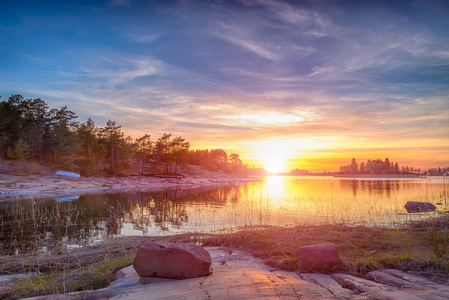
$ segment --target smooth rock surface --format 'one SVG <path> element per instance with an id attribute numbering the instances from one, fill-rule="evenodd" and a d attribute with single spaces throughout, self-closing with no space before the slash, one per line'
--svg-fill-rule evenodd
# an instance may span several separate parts
<path id="1" fill-rule="evenodd" d="M 295 254 L 297 259 L 299 263 L 300 270 L 303 272 L 319 271 L 324 272 L 332 271 L 332 269 L 340 264 L 339 260 L 338 251 L 336 245 L 329 243 L 323 243 L 319 244 L 299 247 Z"/>
<path id="2" fill-rule="evenodd" d="M 136 256 L 133 263 L 134 268 L 140 277 L 155 277 L 170 278 L 185 279 L 205 276 L 210 275 L 211 257 L 208 251 L 201 247 L 193 244 L 176 244 L 150 243 L 140 247 L 137 252 Z"/>
<path id="3" fill-rule="evenodd" d="M 149 285 L 140 285 L 138 275 L 131 266 L 119 271 L 114 282 L 109 287 L 100 290 L 62 295 L 30 298 L 36 300 L 65 299 L 171 299 L 197 300 L 206 299 L 216 300 L 227 299 L 235 300 L 246 299 L 379 299 L 449 299 L 449 287 L 428 280 L 411 274 L 395 270 L 374 271 L 372 278 L 379 281 L 384 281 L 383 276 L 386 275 L 388 283 L 384 283 L 343 274 L 326 275 L 322 274 L 299 274 L 292 272 L 271 270 L 261 261 L 246 253 L 238 251 L 231 252 L 217 248 L 207 248 L 212 258 L 212 264 L 214 271 L 210 276 L 180 280 L 156 278 Z M 400 284 L 389 285 L 395 278 L 399 279 Z"/>

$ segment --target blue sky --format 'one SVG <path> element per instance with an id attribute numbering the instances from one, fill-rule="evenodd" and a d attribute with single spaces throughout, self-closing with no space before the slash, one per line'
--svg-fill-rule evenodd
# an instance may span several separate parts
<path id="1" fill-rule="evenodd" d="M 279 164 L 286 170 L 293 166 L 317 170 L 331 169 L 353 158 L 386 158 L 419 167 L 449 166 L 449 1 L 284 1 L 262 0 L 220 1 L 152 1 L 124 0 L 98 1 L 6 1 L 0 3 L 0 93 L 3 101 L 16 92 L 27 98 L 42 98 L 53 108 L 67 107 L 78 114 L 80 122 L 85 122 L 89 116 L 101 127 L 109 118 L 122 125 L 126 134 L 137 137 L 149 132 L 155 139 L 165 132 L 185 137 L 196 148 L 223 148 L 230 152 L 238 152 L 247 161 L 256 165 Z"/>

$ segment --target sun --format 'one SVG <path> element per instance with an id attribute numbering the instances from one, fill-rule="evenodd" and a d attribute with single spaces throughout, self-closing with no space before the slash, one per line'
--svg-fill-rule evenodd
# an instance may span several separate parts
<path id="1" fill-rule="evenodd" d="M 256 148 L 257 158 L 262 167 L 270 173 L 281 173 L 286 172 L 286 161 L 288 149 L 282 143 L 278 141 L 259 141 L 253 146 Z"/>
<path id="2" fill-rule="evenodd" d="M 285 163 L 282 159 L 281 157 L 272 156 L 265 158 L 264 166 L 265 170 L 266 170 L 270 173 L 281 173 L 285 171 L 284 168 Z"/>

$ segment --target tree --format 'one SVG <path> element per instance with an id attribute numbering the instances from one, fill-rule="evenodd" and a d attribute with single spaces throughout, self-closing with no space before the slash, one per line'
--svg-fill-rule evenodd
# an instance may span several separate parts
<path id="1" fill-rule="evenodd" d="M 171 134 L 168 134 L 164 133 L 163 136 L 158 139 L 156 145 L 156 157 L 155 161 L 156 165 L 156 173 L 157 175 L 158 162 L 160 158 L 164 162 L 164 166 L 165 174 L 169 172 L 168 166 L 169 168 L 170 156 L 171 138 Z"/>
<path id="2" fill-rule="evenodd" d="M 30 147 L 29 153 L 31 162 L 34 160 L 34 154 L 39 155 L 41 163 L 43 160 L 43 155 L 44 139 L 45 127 L 49 120 L 49 116 L 48 107 L 46 103 L 42 99 L 39 98 L 35 99 L 27 99 L 20 102 L 19 106 L 21 113 L 22 124 L 21 129 L 21 135 L 28 143 Z"/>
<path id="3" fill-rule="evenodd" d="M 153 142 L 150 140 L 150 136 L 149 134 L 145 134 L 145 135 L 137 139 L 136 140 L 137 147 L 141 158 L 141 168 L 140 175 L 143 175 L 144 172 L 145 160 L 150 154 L 152 149 Z"/>
<path id="4" fill-rule="evenodd" d="M 21 122 L 21 114 L 15 100 L 17 96 L 19 98 L 23 99 L 22 95 L 16 95 L 16 97 L 12 96 L 10 97 L 8 101 L 4 101 L 0 102 L 0 159 L 4 158 L 6 154 L 9 147 L 13 147 L 15 142 L 18 140 L 20 132 Z"/>
<path id="5" fill-rule="evenodd" d="M 228 156 L 226 152 L 222 149 L 213 149 L 209 151 L 210 162 L 212 165 L 212 169 L 210 170 L 222 170 L 224 169 L 228 162 Z"/>
<path id="6" fill-rule="evenodd" d="M 365 162 L 361 162 L 360 164 L 360 168 L 359 171 L 361 174 L 365 174 L 365 164 L 366 166 Z"/>
<path id="7" fill-rule="evenodd" d="M 358 164 L 355 159 L 356 158 L 353 158 L 351 163 L 350 166 L 349 170 L 351 174 L 357 174 L 358 172 Z"/>
<path id="8" fill-rule="evenodd" d="M 29 151 L 29 146 L 26 142 L 21 139 L 19 139 L 15 144 L 14 148 L 8 148 L 7 153 L 9 158 L 20 161 L 19 162 L 19 170 L 22 170 L 22 164 L 24 160 L 28 157 Z"/>
<path id="9" fill-rule="evenodd" d="M 233 153 L 231 153 L 229 157 L 229 162 L 231 167 L 231 171 L 234 173 L 239 173 L 241 170 L 243 166 L 243 162 L 242 161 L 239 157 L 239 154 Z"/>
<path id="10" fill-rule="evenodd" d="M 230 157 L 229 155 L 229 160 L 230 164 L 234 166 L 238 166 L 243 165 L 243 164 L 240 158 L 239 159 L 239 154 L 233 153 L 231 153 Z"/>
<path id="11" fill-rule="evenodd" d="M 299 176 L 309 175 L 310 174 L 307 170 L 303 169 L 302 169 L 294 168 L 296 169 L 292 169 L 289 173 L 290 175 Z"/>
<path id="12" fill-rule="evenodd" d="M 163 147 L 164 147 L 160 139 L 158 139 L 155 144 L 153 148 L 153 153 L 155 165 L 155 175 L 158 175 L 158 166 L 160 158 L 160 155 L 163 151 Z"/>
<path id="13" fill-rule="evenodd" d="M 173 157 L 175 165 L 175 173 L 177 173 L 178 166 L 179 164 L 183 164 L 186 162 L 187 158 L 188 150 L 189 152 L 190 143 L 185 141 L 185 139 L 180 137 L 177 137 L 172 140 L 170 147 L 171 146 L 172 157 Z"/>
<path id="14" fill-rule="evenodd" d="M 77 140 L 80 146 L 80 155 L 81 159 L 80 168 L 80 173 L 83 175 L 92 175 L 96 173 L 96 162 L 99 150 L 98 149 L 97 129 L 93 120 L 89 117 L 87 121 L 81 124 L 76 131 Z"/>
<path id="15" fill-rule="evenodd" d="M 77 157 L 76 155 L 79 150 L 79 141 L 76 135 L 76 130 L 79 124 L 76 120 L 77 116 L 73 111 L 68 110 L 67 106 L 64 106 L 60 109 L 50 109 L 50 121 L 48 133 L 48 144 L 52 147 L 48 150 L 51 151 L 56 161 L 56 165 L 57 167 L 74 171 L 76 166 L 75 161 Z"/>
<path id="16" fill-rule="evenodd" d="M 110 172 L 116 177 L 118 170 L 118 157 L 117 153 L 119 148 L 124 141 L 124 134 L 121 130 L 122 125 L 117 125 L 115 121 L 108 120 L 106 125 L 107 126 L 99 129 L 99 135 L 101 139 L 106 145 L 109 150 L 110 166 Z"/>

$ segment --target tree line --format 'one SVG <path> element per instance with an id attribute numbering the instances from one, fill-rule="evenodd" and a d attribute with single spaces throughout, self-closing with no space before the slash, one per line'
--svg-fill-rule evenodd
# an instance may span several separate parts
<path id="1" fill-rule="evenodd" d="M 435 175 L 442 175 L 446 174 L 449 170 L 449 168 L 442 168 L 425 170 L 421 170 L 421 168 L 417 168 L 408 166 L 400 166 L 398 162 L 391 162 L 388 157 L 383 161 L 382 159 L 368 160 L 365 162 L 358 163 L 354 157 L 349 165 L 344 165 L 340 167 L 340 173 L 345 174 L 412 174 Z"/>
<path id="2" fill-rule="evenodd" d="M 108 120 L 105 127 L 98 127 L 90 117 L 84 124 L 76 121 L 78 117 L 75 112 L 71 111 L 65 106 L 59 109 L 49 108 L 45 101 L 40 98 L 34 99 L 25 99 L 22 95 L 16 94 L 9 97 L 7 101 L 0 101 L 0 159 L 11 159 L 17 161 L 20 169 L 24 161 L 50 164 L 53 168 L 79 173 L 85 176 L 103 175 L 107 174 L 116 176 L 130 170 L 137 170 L 141 174 L 167 174 L 178 173 L 179 169 L 188 164 L 198 165 L 210 170 L 216 171 L 221 170 L 228 173 L 254 174 L 262 171 L 244 165 L 237 154 L 233 153 L 229 155 L 222 149 L 204 150 L 190 150 L 190 143 L 181 137 L 175 137 L 170 134 L 165 133 L 156 140 L 152 140 L 150 134 L 146 134 L 136 139 L 126 136 L 119 125 L 114 120 Z"/>
<path id="3" fill-rule="evenodd" d="M 244 165 L 238 154 L 232 152 L 229 156 L 223 149 L 213 149 L 211 150 L 207 149 L 205 150 L 193 150 L 189 152 L 189 163 L 192 165 L 197 165 L 211 171 L 221 171 L 227 173 L 233 173 L 249 175 L 255 175 L 259 176 L 266 175 L 266 170 L 262 168 L 257 168 L 251 167 Z"/>
<path id="4" fill-rule="evenodd" d="M 293 176 L 305 176 L 310 175 L 309 171 L 304 169 L 301 169 L 295 168 L 291 170 L 290 170 L 289 174 Z"/>

